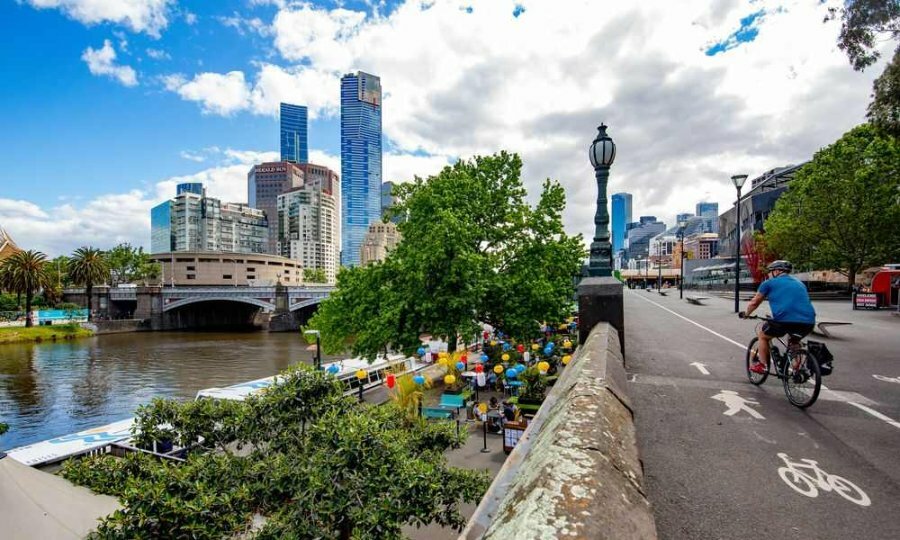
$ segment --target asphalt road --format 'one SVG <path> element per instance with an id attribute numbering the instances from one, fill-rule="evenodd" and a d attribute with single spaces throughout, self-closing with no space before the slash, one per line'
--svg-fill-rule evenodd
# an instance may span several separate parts
<path id="1" fill-rule="evenodd" d="M 771 375 L 762 387 L 753 387 L 745 377 L 745 345 L 754 334 L 756 321 L 740 321 L 733 312 L 733 301 L 712 297 L 706 306 L 687 305 L 674 290 L 666 297 L 643 291 L 625 291 L 626 361 L 648 496 L 653 506 L 661 539 L 900 539 L 900 318 L 885 312 L 852 311 L 845 302 L 815 302 L 819 320 L 847 321 L 853 325 L 833 328 L 834 339 L 810 336 L 825 343 L 835 356 L 834 373 L 823 380 L 826 387 L 812 408 L 801 410 L 788 403 L 780 380 Z M 814 460 L 818 464 L 802 468 L 804 460 Z M 765 303 L 758 313 L 767 312 Z"/>

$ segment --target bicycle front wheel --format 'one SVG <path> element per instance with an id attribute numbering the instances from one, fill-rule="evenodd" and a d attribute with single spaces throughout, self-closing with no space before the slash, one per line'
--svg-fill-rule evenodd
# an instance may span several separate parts
<path id="1" fill-rule="evenodd" d="M 754 337 L 748 345 L 746 355 L 746 371 L 748 378 L 752 384 L 759 386 L 765 382 L 768 376 L 768 369 L 763 373 L 757 373 L 750 370 L 750 367 L 753 365 L 754 361 L 758 356 L 758 337 Z"/>
<path id="2" fill-rule="evenodd" d="M 817 358 L 804 347 L 788 358 L 783 380 L 785 392 L 788 399 L 792 404 L 800 408 L 810 407 L 816 400 L 821 388 L 821 376 L 819 364 Z"/>

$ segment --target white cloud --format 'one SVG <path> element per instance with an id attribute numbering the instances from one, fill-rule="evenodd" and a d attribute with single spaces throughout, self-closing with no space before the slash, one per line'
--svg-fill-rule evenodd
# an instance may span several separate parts
<path id="1" fill-rule="evenodd" d="M 122 84 L 129 87 L 138 85 L 137 75 L 134 69 L 129 66 L 121 65 L 116 65 L 116 53 L 109 39 L 104 41 L 103 48 L 95 49 L 89 47 L 84 51 L 81 57 L 88 67 L 90 72 L 95 75 L 101 75 L 108 76 L 119 81 Z"/>
<path id="2" fill-rule="evenodd" d="M 446 166 L 452 164 L 456 160 L 448 156 L 428 156 L 398 153 L 386 153 L 383 157 L 383 180 L 398 183 L 412 181 L 416 175 L 424 178 L 438 173 Z"/>
<path id="3" fill-rule="evenodd" d="M 250 89 L 245 80 L 243 72 L 233 71 L 225 74 L 213 73 L 200 73 L 189 81 L 180 75 L 171 75 L 164 78 L 164 83 L 166 88 L 179 94 L 184 100 L 200 102 L 205 113 L 212 113 L 227 116 L 246 108 L 250 98 Z"/>
<path id="4" fill-rule="evenodd" d="M 271 28 L 258 17 L 248 18 L 242 17 L 235 11 L 232 16 L 220 16 L 216 18 L 223 26 L 235 29 L 240 35 L 244 35 L 249 32 L 257 34 L 264 37 L 268 36 L 272 34 Z"/>
<path id="5" fill-rule="evenodd" d="M 207 157 L 201 154 L 189 151 L 181 151 L 179 154 L 180 157 L 187 160 L 197 162 L 202 162 L 206 161 Z"/>
<path id="6" fill-rule="evenodd" d="M 209 196 L 232 202 L 247 202 L 247 173 L 253 163 L 278 159 L 277 152 L 233 150 L 210 147 L 197 152 L 188 152 L 192 155 L 205 155 L 220 162 L 194 174 L 169 177 L 145 189 L 116 194 L 105 194 L 82 203 L 78 201 L 63 201 L 60 205 L 44 208 L 29 201 L 0 198 L 0 223 L 23 249 L 37 249 L 51 256 L 66 254 L 83 245 L 92 245 L 105 249 L 121 242 L 129 242 L 133 245 L 149 247 L 150 208 L 175 195 L 177 184 L 185 182 L 203 182 Z"/>
<path id="7" fill-rule="evenodd" d="M 160 31 L 168 25 L 168 15 L 171 5 L 175 5 L 175 0 L 26 0 L 30 5 L 38 9 L 54 8 L 60 10 L 68 16 L 84 24 L 89 25 L 104 23 L 111 23 L 123 26 L 136 33 L 144 32 L 153 37 L 159 37 Z"/>
<path id="8" fill-rule="evenodd" d="M 191 25 L 197 24 L 196 23 L 198 19 L 197 15 L 192 12 L 188 11 L 184 11 L 184 17 L 186 24 Z"/>
<path id="9" fill-rule="evenodd" d="M 147 56 L 155 60 L 168 60 L 172 58 L 165 50 L 151 48 L 147 48 L 146 51 Z"/>

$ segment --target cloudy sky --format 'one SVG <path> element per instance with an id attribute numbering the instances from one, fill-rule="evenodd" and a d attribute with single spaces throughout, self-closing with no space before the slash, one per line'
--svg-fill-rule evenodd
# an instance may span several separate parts
<path id="1" fill-rule="evenodd" d="M 0 96 L 0 224 L 23 246 L 56 255 L 88 243 L 105 249 L 120 241 L 149 246 L 149 209 L 174 193 L 175 182 L 203 180 L 211 195 L 231 201 L 246 201 L 246 174 L 250 164 L 278 156 L 277 107 L 281 100 L 309 106 L 311 160 L 339 170 L 339 78 L 359 69 L 381 76 L 384 92 L 385 180 L 402 181 L 431 174 L 454 160 L 505 149 L 523 155 L 525 183 L 534 194 L 544 178 L 558 179 L 568 191 L 567 228 L 591 238 L 596 189 L 586 150 L 602 120 L 619 147 L 609 190 L 634 193 L 634 215 L 657 215 L 671 224 L 674 214 L 692 210 L 697 200 L 719 201 L 721 209 L 733 200 L 732 173 L 759 174 L 774 167 L 801 162 L 863 120 L 872 82 L 883 66 L 856 74 L 835 44 L 839 25 L 822 22 L 830 0 L 640 0 L 447 0 L 294 2 L 281 0 L 0 0 Z"/>

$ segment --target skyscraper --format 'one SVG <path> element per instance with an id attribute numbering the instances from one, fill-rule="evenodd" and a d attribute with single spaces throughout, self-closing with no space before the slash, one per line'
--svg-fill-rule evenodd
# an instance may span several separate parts
<path id="1" fill-rule="evenodd" d="M 611 196 L 612 214 L 611 218 L 612 224 L 612 248 L 614 254 L 625 247 L 626 225 L 632 221 L 632 195 L 629 193 L 615 193 Z"/>
<path id="2" fill-rule="evenodd" d="M 699 202 L 696 206 L 696 215 L 704 219 L 705 223 L 705 232 L 710 233 L 718 233 L 718 203 L 706 202 Z"/>
<path id="3" fill-rule="evenodd" d="M 280 255 L 301 262 L 304 269 L 318 269 L 324 271 L 328 283 L 334 283 L 339 263 L 339 249 L 340 223 L 338 217 L 337 174 L 325 167 L 309 164 L 301 166 L 306 174 L 303 186 L 292 189 L 277 196 L 278 211 L 277 222 Z"/>
<path id="4" fill-rule="evenodd" d="M 276 162 L 262 163 L 253 167 L 248 174 L 248 200 L 251 207 L 263 210 L 273 226 L 269 228 L 266 253 L 277 254 L 278 248 L 277 205 L 277 196 L 291 189 L 302 185 L 305 177 L 302 167 L 293 162 Z"/>
<path id="5" fill-rule="evenodd" d="M 308 163 L 308 138 L 307 107 L 285 103 L 280 103 L 280 139 L 281 161 L 289 161 L 299 163 Z"/>
<path id="6" fill-rule="evenodd" d="M 346 266 L 357 266 L 360 261 L 360 248 L 370 223 L 381 218 L 382 150 L 382 96 L 380 78 L 363 72 L 345 75 L 341 80 L 341 172 L 342 244 L 341 263 Z"/>

